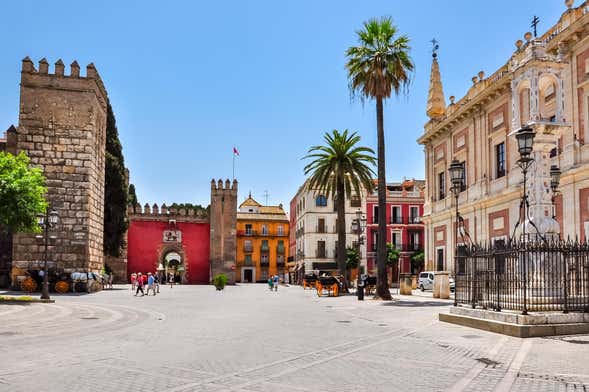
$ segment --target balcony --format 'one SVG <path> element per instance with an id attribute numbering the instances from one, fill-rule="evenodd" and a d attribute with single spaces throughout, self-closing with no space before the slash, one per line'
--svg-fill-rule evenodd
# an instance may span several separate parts
<path id="1" fill-rule="evenodd" d="M 285 253 L 285 249 L 284 245 L 278 245 L 277 248 L 277 254 L 283 255 Z"/>
<path id="2" fill-rule="evenodd" d="M 247 258 L 245 259 L 240 263 L 243 264 L 245 266 L 254 266 L 255 264 L 251 258 Z"/>
<path id="3" fill-rule="evenodd" d="M 245 230 L 247 231 L 242 230 L 238 230 L 237 232 L 237 236 L 246 237 L 260 236 L 269 237 L 287 237 L 288 235 L 286 232 L 282 231 L 283 232 L 275 231 L 276 232 L 268 231 L 263 231 L 261 232 L 253 230 Z M 298 230 L 297 232 L 297 236 L 303 235 L 304 231 L 305 230 L 301 229 L 300 228 L 300 233 Z"/>
<path id="4" fill-rule="evenodd" d="M 260 266 L 263 267 L 269 267 L 269 260 L 267 259 L 262 259 L 260 262 Z"/>
<path id="5" fill-rule="evenodd" d="M 410 216 L 408 222 L 408 224 L 420 224 L 422 223 L 421 218 L 420 216 Z"/>
<path id="6" fill-rule="evenodd" d="M 285 261 L 283 256 L 282 258 L 278 258 L 276 263 L 278 267 L 284 267 L 285 265 Z"/>
<path id="7" fill-rule="evenodd" d="M 404 223 L 403 218 L 402 216 L 391 216 L 390 219 L 390 224 L 402 224 Z"/>
<path id="8" fill-rule="evenodd" d="M 244 244 L 243 249 L 243 251 L 247 253 L 251 253 L 253 250 L 253 245 L 251 244 Z"/>

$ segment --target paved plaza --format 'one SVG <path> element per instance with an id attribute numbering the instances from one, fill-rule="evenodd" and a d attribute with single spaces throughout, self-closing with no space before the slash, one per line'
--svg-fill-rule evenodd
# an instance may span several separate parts
<path id="1" fill-rule="evenodd" d="M 415 296 L 385 303 L 370 300 L 360 303 L 353 297 L 318 298 L 314 291 L 295 286 L 281 287 L 277 293 L 270 293 L 265 285 L 230 286 L 220 293 L 210 286 L 188 286 L 162 287 L 160 295 L 153 297 L 132 297 L 128 286 L 117 286 L 115 290 L 88 295 L 56 297 L 56 304 L 0 305 L 0 391 L 157 391 L 174 392 L 197 391 L 273 391 L 287 392 L 322 391 L 490 391 L 494 390 L 541 391 L 586 391 L 589 387 L 589 335 L 523 340 L 438 322 L 437 312 L 449 310 L 450 302 Z"/>

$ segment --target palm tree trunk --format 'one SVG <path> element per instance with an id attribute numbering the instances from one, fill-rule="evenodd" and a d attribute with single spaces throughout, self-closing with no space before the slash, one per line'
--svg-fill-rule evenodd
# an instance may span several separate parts
<path id="1" fill-rule="evenodd" d="M 344 182 L 338 179 L 336 186 L 337 197 L 336 198 L 337 222 L 337 232 L 338 236 L 337 251 L 337 262 L 339 273 L 343 278 L 344 282 L 343 292 L 348 293 L 348 284 L 346 276 L 346 233 L 345 210 L 345 193 Z"/>
<path id="2" fill-rule="evenodd" d="M 377 137 L 378 183 L 377 187 L 378 191 L 378 230 L 377 253 L 377 285 L 375 297 L 385 300 L 391 299 L 388 283 L 387 271 L 386 224 L 386 183 L 385 160 L 384 120 L 383 117 L 383 97 L 376 97 L 377 126 Z"/>

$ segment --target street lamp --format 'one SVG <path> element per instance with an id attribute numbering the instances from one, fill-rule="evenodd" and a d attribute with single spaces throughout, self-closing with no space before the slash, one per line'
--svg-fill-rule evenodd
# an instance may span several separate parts
<path id="1" fill-rule="evenodd" d="M 527 173 L 529 169 L 534 162 L 534 160 L 531 156 L 533 148 L 533 142 L 535 135 L 535 133 L 531 127 L 524 127 L 517 131 L 515 135 L 518 146 L 518 151 L 520 155 L 520 159 L 515 162 L 521 168 L 523 175 L 523 195 L 520 207 L 520 211 L 523 207 L 523 218 L 524 220 L 522 230 L 522 238 L 526 239 L 526 220 L 528 212 L 527 183 Z"/>
<path id="2" fill-rule="evenodd" d="M 520 206 L 520 212 L 523 207 L 523 214 L 522 237 L 524 248 L 526 243 L 526 220 L 528 216 L 528 211 L 529 207 L 527 193 L 527 173 L 529 169 L 534 162 L 534 160 L 531 156 L 533 149 L 533 142 L 535 135 L 535 133 L 531 127 L 524 127 L 517 131 L 515 135 L 517 141 L 520 158 L 516 163 L 521 169 L 523 174 L 523 194 Z M 523 270 L 523 297 L 524 305 L 522 314 L 527 316 L 527 254 L 524 253 Z"/>
<path id="3" fill-rule="evenodd" d="M 49 207 L 45 213 L 38 215 L 38 223 L 40 227 L 44 230 L 44 268 L 43 283 L 41 299 L 50 299 L 48 284 L 49 286 L 48 277 L 48 255 L 49 229 L 55 227 L 58 222 L 58 213 L 54 210 L 49 211 Z"/>
<path id="4" fill-rule="evenodd" d="M 556 217 L 556 213 L 555 198 L 556 194 L 557 196 L 561 173 L 560 169 L 556 165 L 552 165 L 550 169 L 550 174 L 551 180 L 550 184 L 552 192 L 553 215 L 553 219 L 557 218 Z"/>
<path id="5" fill-rule="evenodd" d="M 457 275 L 457 250 L 458 240 L 459 214 L 458 207 L 459 195 L 464 185 L 465 171 L 465 167 L 458 160 L 454 159 L 451 164 L 449 168 L 449 172 L 452 185 L 451 190 L 455 198 L 455 238 L 454 261 L 454 274 L 455 280 Z M 457 306 L 457 296 L 455 291 L 454 298 L 454 306 Z"/>
<path id="6" fill-rule="evenodd" d="M 364 232 L 366 225 L 366 219 L 361 210 L 359 208 L 356 212 L 356 219 L 355 221 L 356 231 L 358 235 L 357 248 L 359 259 L 357 269 L 357 294 L 358 300 L 363 300 L 363 285 L 361 289 L 361 259 L 362 261 L 361 252 L 361 245 L 363 244 L 363 240 L 362 233 Z M 362 293 L 359 292 L 362 291 Z"/>

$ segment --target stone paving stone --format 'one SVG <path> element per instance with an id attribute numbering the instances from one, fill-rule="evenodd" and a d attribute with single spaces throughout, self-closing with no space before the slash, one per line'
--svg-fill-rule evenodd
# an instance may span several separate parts
<path id="1" fill-rule="evenodd" d="M 283 288 L 277 293 L 269 293 L 264 285 L 229 286 L 221 294 L 209 286 L 177 286 L 172 289 L 163 286 L 160 295 L 148 298 L 133 297 L 128 290 L 116 290 L 76 297 L 61 297 L 51 306 L 36 304 L 9 312 L 0 306 L 0 356 L 0 391 L 89 391 L 186 392 L 191 391 L 280 392 L 437 391 L 449 388 L 465 378 L 473 368 L 480 369 L 464 390 L 489 391 L 502 382 L 523 340 L 438 322 L 437 313 L 448 309 L 451 304 L 417 297 L 387 303 L 372 301 L 358 302 L 354 297 L 318 298 L 314 292 L 293 286 Z M 589 370 L 586 365 L 589 336 L 534 340 L 511 390 L 581 390 L 589 384 Z M 486 358 L 501 339 L 507 339 L 492 358 L 497 364 L 484 366 L 477 359 Z"/>

